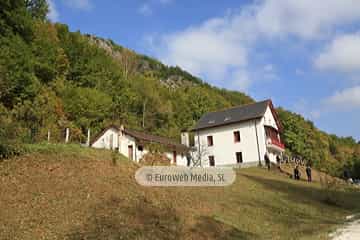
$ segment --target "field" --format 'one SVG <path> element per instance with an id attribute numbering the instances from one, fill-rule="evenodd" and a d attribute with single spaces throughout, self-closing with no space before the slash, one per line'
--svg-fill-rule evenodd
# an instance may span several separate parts
<path id="1" fill-rule="evenodd" d="M 28 146 L 26 155 L 0 162 L 0 239 L 153 239 L 328 239 L 328 233 L 341 225 L 345 220 L 345 216 L 360 211 L 360 191 L 340 185 L 330 189 L 322 187 L 317 183 L 297 182 L 276 171 L 269 172 L 265 169 L 253 168 L 237 170 L 237 180 L 232 186 L 220 188 L 156 188 L 139 186 L 134 179 L 134 173 L 139 166 L 128 161 L 123 157 L 105 150 L 86 149 L 75 145 L 52 145 L 43 144 Z"/>

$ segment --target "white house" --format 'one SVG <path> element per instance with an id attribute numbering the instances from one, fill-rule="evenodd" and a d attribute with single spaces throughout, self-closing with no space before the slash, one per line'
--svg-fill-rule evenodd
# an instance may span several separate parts
<path id="1" fill-rule="evenodd" d="M 228 165 L 232 166 L 241 165 L 256 165 L 260 162 L 264 162 L 265 153 L 267 153 L 271 162 L 276 162 L 277 156 L 281 156 L 285 149 L 284 145 L 281 141 L 279 133 L 283 130 L 275 109 L 271 100 L 266 100 L 261 102 L 245 105 L 203 115 L 192 130 L 194 133 L 194 143 L 197 154 L 201 159 L 203 165 L 208 166 L 224 166 Z"/>
<path id="2" fill-rule="evenodd" d="M 171 164 L 183 166 L 187 166 L 187 159 L 186 154 L 189 147 L 182 144 L 177 143 L 170 139 L 141 132 L 134 130 L 128 129 L 121 126 L 120 127 L 112 125 L 106 128 L 101 132 L 91 141 L 90 146 L 96 148 L 101 148 L 113 150 L 118 151 L 133 161 L 138 162 L 145 154 L 149 152 L 148 145 L 152 143 L 160 144 L 165 150 L 164 154 L 171 160 Z"/>

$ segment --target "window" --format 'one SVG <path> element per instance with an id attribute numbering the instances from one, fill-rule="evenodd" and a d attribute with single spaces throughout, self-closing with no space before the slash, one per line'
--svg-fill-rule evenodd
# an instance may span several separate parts
<path id="1" fill-rule="evenodd" d="M 143 151 L 143 146 L 139 145 L 138 147 L 138 151 Z"/>
<path id="2" fill-rule="evenodd" d="M 215 166 L 215 161 L 214 156 L 209 156 L 209 165 L 211 166 Z"/>
<path id="3" fill-rule="evenodd" d="M 236 160 L 238 164 L 243 162 L 243 159 L 242 152 L 236 152 Z"/>
<path id="4" fill-rule="evenodd" d="M 213 146 L 213 136 L 207 136 L 207 140 L 208 146 Z"/>
<path id="5" fill-rule="evenodd" d="M 234 133 L 234 142 L 237 143 L 235 142 L 240 142 L 240 131 L 234 131 L 233 135 Z"/>

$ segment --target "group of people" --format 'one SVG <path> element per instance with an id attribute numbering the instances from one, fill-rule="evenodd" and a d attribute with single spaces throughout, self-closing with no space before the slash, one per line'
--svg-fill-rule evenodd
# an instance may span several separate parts
<path id="1" fill-rule="evenodd" d="M 307 181 L 310 182 L 312 181 L 312 170 L 310 165 L 307 165 L 306 169 Z M 301 174 L 300 170 L 299 169 L 299 165 L 295 165 L 297 166 L 294 169 L 294 179 L 296 180 L 300 180 Z"/>
<path id="2" fill-rule="evenodd" d="M 307 164 L 305 172 L 306 172 L 307 177 L 307 181 L 310 182 L 312 181 L 312 172 L 311 165 L 309 164 Z M 295 180 L 300 180 L 301 174 L 301 173 L 299 169 L 299 164 L 296 164 L 295 169 L 294 167 L 294 172 L 293 176 Z M 268 153 L 266 153 L 264 157 L 266 166 L 269 171 L 271 167 L 271 165 L 270 159 Z M 280 166 L 281 160 L 279 156 L 277 156 L 276 159 L 278 165 Z"/>

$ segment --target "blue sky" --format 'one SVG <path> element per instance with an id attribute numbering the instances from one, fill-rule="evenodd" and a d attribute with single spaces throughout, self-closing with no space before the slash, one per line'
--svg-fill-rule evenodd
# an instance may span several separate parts
<path id="1" fill-rule="evenodd" d="M 186 0 L 112 0 L 48 0 L 50 5 L 49 19 L 68 24 L 71 30 L 93 34 L 105 38 L 109 38 L 120 44 L 136 51 L 156 58 L 169 65 L 178 65 L 191 73 L 216 86 L 244 92 L 257 100 L 272 98 L 275 105 L 300 113 L 312 121 L 322 130 L 342 136 L 352 136 L 360 141 L 360 1 L 352 0 L 330 0 L 324 1 L 302 0 L 225 0 L 221 1 L 215 0 L 198 1 Z"/>

